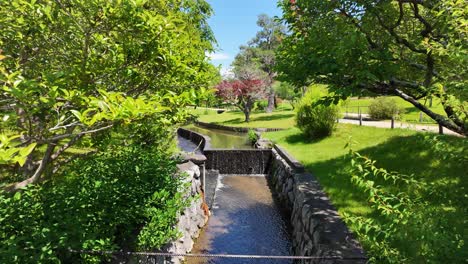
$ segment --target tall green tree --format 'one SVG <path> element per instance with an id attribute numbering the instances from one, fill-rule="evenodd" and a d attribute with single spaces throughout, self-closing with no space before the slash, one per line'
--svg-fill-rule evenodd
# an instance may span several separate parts
<path id="1" fill-rule="evenodd" d="M 0 83 L 2 90 L 0 94 L 1 126 L 0 163 L 3 169 L 14 169 L 19 180 L 8 188 L 14 191 L 29 184 L 38 182 L 55 170 L 64 152 L 91 135 L 106 133 L 111 136 L 110 130 L 136 122 L 166 127 L 182 119 L 184 106 L 192 102 L 198 91 L 209 87 L 216 70 L 206 59 L 205 53 L 212 51 L 214 39 L 206 20 L 212 11 L 207 1 L 191 0 L 180 1 L 176 0 L 43 0 L 39 1 L 21 0 L 3 1 L 0 10 L 0 55 Z"/>
<path id="2" fill-rule="evenodd" d="M 273 85 L 276 74 L 274 69 L 275 59 L 275 51 L 280 44 L 285 34 L 285 27 L 278 21 L 265 14 L 258 15 L 257 25 L 261 28 L 253 39 L 249 42 L 247 46 L 241 46 L 241 51 L 236 57 L 233 63 L 234 67 L 234 72 L 239 72 L 241 68 L 245 67 L 245 66 L 258 68 L 261 72 L 261 76 L 265 81 L 267 88 L 268 105 L 266 109 L 267 112 L 272 112 L 275 106 L 275 91 Z"/>
<path id="3" fill-rule="evenodd" d="M 409 102 L 443 126 L 464 135 L 468 134 L 467 116 L 468 80 L 468 41 L 467 6 L 464 0 L 335 0 L 331 1 L 309 0 L 281 0 L 280 4 L 284 13 L 284 19 L 291 32 L 278 52 L 278 68 L 283 78 L 299 86 L 315 82 L 328 83 L 337 96 L 343 98 L 353 94 L 357 95 L 370 92 L 381 95 L 396 95 Z M 420 101 L 430 98 L 439 98 L 445 111 L 443 115 L 435 112 Z"/>

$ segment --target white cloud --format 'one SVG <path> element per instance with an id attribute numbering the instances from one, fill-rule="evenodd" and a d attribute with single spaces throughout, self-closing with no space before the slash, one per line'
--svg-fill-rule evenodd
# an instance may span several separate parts
<path id="1" fill-rule="evenodd" d="M 229 54 L 223 53 L 207 53 L 206 56 L 208 56 L 211 60 L 215 61 L 213 60 L 229 60 L 231 58 Z"/>

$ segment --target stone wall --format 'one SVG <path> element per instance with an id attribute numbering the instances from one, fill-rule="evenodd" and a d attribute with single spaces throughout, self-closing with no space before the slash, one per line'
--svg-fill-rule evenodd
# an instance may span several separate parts
<path id="1" fill-rule="evenodd" d="M 185 194 L 185 199 L 195 198 L 191 204 L 179 215 L 177 225 L 175 226 L 181 234 L 179 238 L 169 243 L 162 248 L 160 252 L 177 253 L 189 253 L 192 249 L 194 244 L 194 240 L 198 237 L 201 229 L 206 223 L 208 220 L 209 212 L 207 207 L 204 202 L 201 181 L 201 175 L 199 167 L 190 161 L 179 165 L 178 166 L 180 172 L 188 174 L 187 183 L 189 183 L 190 187 Z M 183 263 L 184 259 L 181 257 L 169 257 L 147 256 L 138 256 L 129 260 L 114 262 L 112 263 L 127 263 L 132 264 L 136 263 L 153 264 L 178 264 Z"/>
<path id="2" fill-rule="evenodd" d="M 198 236 L 201 229 L 206 223 L 208 221 L 209 213 L 204 202 L 203 196 L 204 198 L 201 182 L 201 174 L 199 166 L 190 161 L 186 163 L 178 165 L 180 171 L 188 174 L 187 183 L 191 184 L 190 186 L 190 190 L 186 193 L 184 198 L 188 199 L 195 198 L 189 207 L 186 208 L 179 218 L 177 228 L 183 235 L 178 240 L 174 241 L 167 246 L 167 252 L 176 253 L 188 253 L 193 249 L 194 241 Z M 168 263 L 180 263 L 179 259 L 173 260 Z"/>
<path id="3" fill-rule="evenodd" d="M 303 166 L 296 160 L 291 157 L 280 146 L 275 146 L 272 152 L 272 159 L 270 171 L 268 178 L 274 193 L 281 206 L 286 210 L 290 218 L 292 229 L 292 233 L 293 255 L 310 256 L 315 256 L 347 258 L 353 258 L 347 262 L 344 260 L 333 260 L 327 259 L 306 261 L 300 263 L 366 263 L 365 255 L 360 245 L 355 239 L 342 220 L 315 178 L 310 174 L 305 172 Z"/>

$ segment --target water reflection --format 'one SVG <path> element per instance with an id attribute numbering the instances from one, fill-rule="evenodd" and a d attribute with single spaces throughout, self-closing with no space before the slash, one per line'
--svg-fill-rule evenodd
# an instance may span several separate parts
<path id="1" fill-rule="evenodd" d="M 246 133 L 239 133 L 222 130 L 212 129 L 208 129 L 204 128 L 194 125 L 190 125 L 183 127 L 193 131 L 211 137 L 211 147 L 215 149 L 248 149 L 252 148 L 249 143 L 248 138 Z"/>

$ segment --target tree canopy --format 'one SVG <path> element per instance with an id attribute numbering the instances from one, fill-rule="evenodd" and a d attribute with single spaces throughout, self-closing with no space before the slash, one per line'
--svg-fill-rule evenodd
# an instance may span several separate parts
<path id="1" fill-rule="evenodd" d="M 284 13 L 284 20 L 288 25 L 290 33 L 277 53 L 278 61 L 277 69 L 281 74 L 281 78 L 300 86 L 315 82 L 330 84 L 330 89 L 336 93 L 335 99 L 371 93 L 384 95 L 391 94 L 399 96 L 412 104 L 442 125 L 464 135 L 468 135 L 467 116 L 467 90 L 468 40 L 467 7 L 465 1 L 459 0 L 386 0 L 382 1 L 360 0 L 313 1 L 293 0 L 284 0 L 279 3 Z M 432 111 L 421 101 L 434 97 L 440 98 L 446 115 L 438 114 Z"/>
<path id="2" fill-rule="evenodd" d="M 237 80 L 225 80 L 217 85 L 217 95 L 225 101 L 237 106 L 244 113 L 245 117 L 245 122 L 249 122 L 252 109 L 256 100 L 264 96 L 265 86 L 264 81 L 260 79 L 256 79 L 251 77 L 247 77 Z"/>
<path id="3" fill-rule="evenodd" d="M 63 152 L 87 136 L 150 117 L 152 124 L 159 124 L 163 127 L 181 120 L 185 105 L 191 103 L 200 90 L 203 94 L 210 86 L 218 71 L 207 61 L 205 53 L 213 50 L 214 37 L 206 21 L 213 11 L 206 1 L 190 0 L 185 1 L 169 0 L 148 1 L 114 0 L 49 0 L 37 1 L 14 0 L 3 2 L 0 11 L 0 83 L 2 87 L 0 98 L 2 138 L 0 146 L 0 162 L 15 167 L 23 180 L 12 187 L 16 189 L 39 180 L 45 171 L 50 171 Z"/>
<path id="4" fill-rule="evenodd" d="M 239 54 L 236 57 L 233 63 L 234 71 L 237 75 L 246 67 L 257 69 L 257 78 L 263 78 L 268 88 L 268 103 L 267 112 L 271 112 L 274 108 L 275 92 L 273 88 L 273 84 L 276 73 L 274 69 L 275 59 L 275 50 L 277 49 L 285 35 L 285 27 L 277 20 L 265 14 L 258 15 L 257 25 L 261 28 L 253 39 L 245 46 L 241 46 Z"/>

